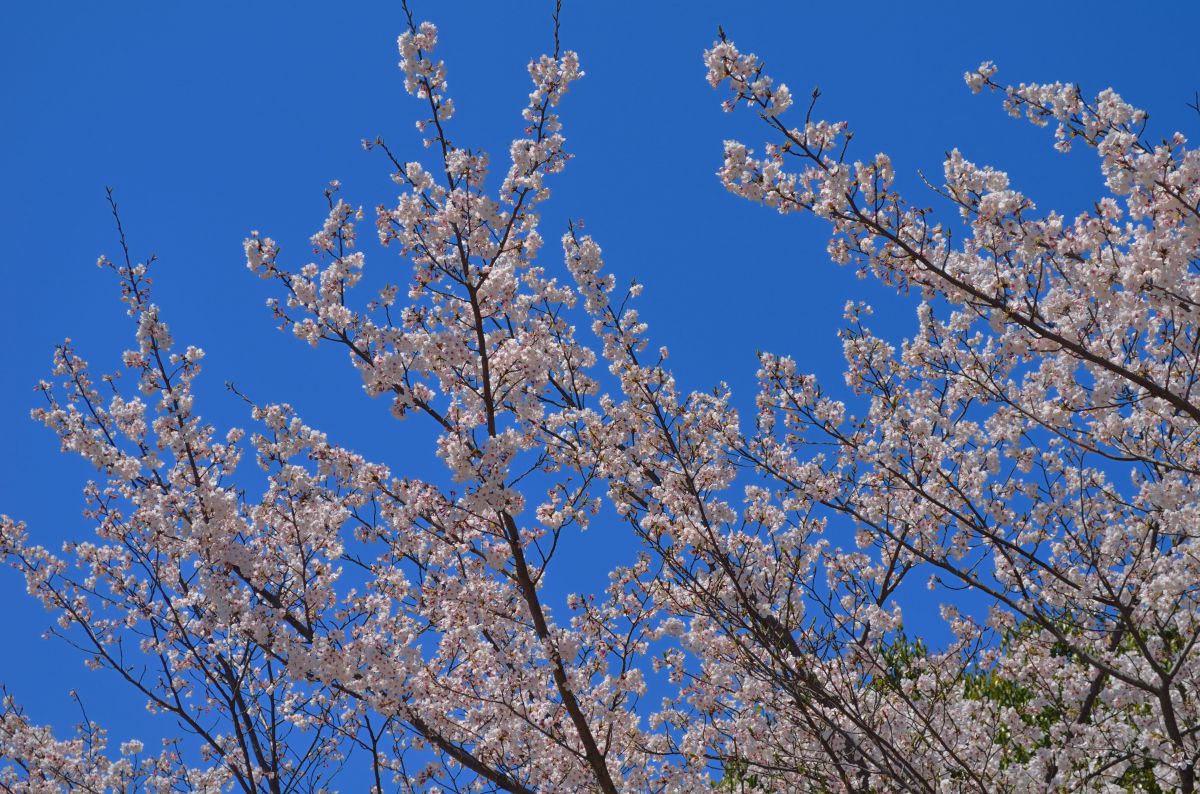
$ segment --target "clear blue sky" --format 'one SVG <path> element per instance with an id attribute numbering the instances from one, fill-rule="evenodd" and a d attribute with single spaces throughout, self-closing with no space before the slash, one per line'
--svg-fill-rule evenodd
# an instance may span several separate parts
<path id="1" fill-rule="evenodd" d="M 394 41 L 403 23 L 397 2 L 10 3 L 3 12 L 0 95 L 4 116 L 0 162 L 7 185 L 0 196 L 5 251 L 0 327 L 0 511 L 25 520 L 47 546 L 87 534 L 79 491 L 91 468 L 58 452 L 54 437 L 27 418 L 54 344 L 69 335 L 100 372 L 114 369 L 132 334 L 110 276 L 93 263 L 117 247 L 103 187 L 115 186 L 135 254 L 158 253 L 157 298 L 179 341 L 208 351 L 201 411 L 219 427 L 248 423 L 242 407 L 220 388 L 227 378 L 261 401 L 290 401 L 310 420 L 350 446 L 404 470 L 408 446 L 429 436 L 386 419 L 386 405 L 367 401 L 340 354 L 316 353 L 275 330 L 263 304 L 271 292 L 244 268 L 240 242 L 251 228 L 273 236 L 299 255 L 321 221 L 324 185 L 340 178 L 347 201 L 370 208 L 395 196 L 382 156 L 361 151 L 359 139 L 384 135 L 402 157 L 420 145 L 411 123 L 417 107 L 402 91 Z M 792 354 L 831 386 L 840 384 L 840 346 L 835 335 L 846 299 L 868 299 L 884 309 L 878 324 L 899 335 L 913 326 L 912 304 L 827 263 L 824 226 L 812 219 L 779 216 L 726 195 L 714 177 L 725 137 L 759 143 L 761 131 L 746 115 L 724 115 L 703 77 L 700 55 L 721 23 L 741 48 L 759 53 L 800 98 L 819 84 L 824 115 L 852 122 L 858 156 L 890 152 L 902 184 L 916 185 L 918 168 L 936 178 L 946 149 L 1007 170 L 1041 208 L 1073 212 L 1089 206 L 1101 186 L 1092 154 L 1055 155 L 1050 133 L 1006 117 L 996 97 L 970 95 L 961 74 L 986 58 L 998 62 L 1001 81 L 1077 80 L 1088 93 L 1110 86 L 1151 112 L 1151 133 L 1200 135 L 1200 118 L 1185 107 L 1200 86 L 1200 5 L 1174 2 L 1132 16 L 1129 3 L 835 4 L 699 2 L 565 2 L 562 36 L 588 72 L 561 107 L 573 161 L 555 182 L 542 233 L 553 244 L 569 218 L 585 217 L 613 272 L 647 284 L 641 307 L 655 343 L 670 346 L 675 370 L 689 389 L 728 381 L 749 408 L 757 349 Z M 414 0 L 416 15 L 438 22 L 456 103 L 455 139 L 490 151 L 502 163 L 528 90 L 525 63 L 550 45 L 549 0 L 499 3 Z M 116 739 L 140 731 L 138 710 L 123 714 L 113 676 L 85 672 L 78 656 L 60 642 L 38 639 L 49 618 L 24 598 L 22 581 L 11 571 L 0 576 L 7 625 L 0 677 L 41 721 L 70 724 L 77 714 L 65 695 L 73 685 L 84 693 L 93 716 L 112 722 Z M 408 266 L 368 247 L 368 266 L 406 274 Z M 546 264 L 558 266 L 557 245 L 546 246 Z"/>

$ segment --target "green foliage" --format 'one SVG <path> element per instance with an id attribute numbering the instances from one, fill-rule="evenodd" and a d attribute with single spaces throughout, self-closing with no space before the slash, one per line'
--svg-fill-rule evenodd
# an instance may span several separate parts
<path id="1" fill-rule="evenodd" d="M 966 700 L 985 701 L 999 709 L 1012 709 L 1025 726 L 1033 728 L 1034 740 L 1027 744 L 1018 743 L 1008 725 L 997 724 L 995 741 L 1003 750 L 1001 767 L 1028 763 L 1039 749 L 1049 747 L 1053 727 L 1064 721 L 1079 718 L 1063 702 L 1053 702 L 1036 709 L 1031 705 L 1035 695 L 1032 690 L 992 669 L 967 671 L 962 678 L 963 696 Z M 867 684 L 876 691 L 901 691 L 903 682 L 918 679 L 931 653 L 920 638 L 911 639 L 901 630 L 888 640 L 880 642 L 879 649 L 885 669 Z M 1157 780 L 1155 763 L 1148 760 L 1134 760 L 1116 781 L 1121 790 L 1130 793 L 1165 794 Z M 722 791 L 746 791 L 761 790 L 756 776 L 749 775 L 743 766 L 726 767 L 726 776 L 717 788 Z M 1033 634 L 1041 631 L 1042 627 L 1026 622 L 1014 626 L 1000 640 L 1002 649 L 1009 651 Z M 1164 656 L 1170 658 L 1183 651 L 1184 641 L 1178 632 L 1159 633 Z M 1076 657 L 1070 639 L 1054 641 L 1050 649 L 1051 656 L 1070 660 Z M 1079 631 L 1071 620 L 1064 618 L 1061 625 L 1063 635 L 1067 638 Z M 1125 636 L 1118 647 L 1132 651 L 1137 649 L 1134 638 Z M 1148 710 L 1149 705 L 1133 704 L 1126 707 L 1131 715 Z M 921 693 L 909 691 L 908 697 L 919 701 Z"/>
<path id="2" fill-rule="evenodd" d="M 748 762 L 738 759 L 730 759 L 723 762 L 722 778 L 713 784 L 714 791 L 726 792 L 765 791 L 764 787 L 760 785 L 760 780 L 757 774 L 751 772 Z"/>
<path id="3" fill-rule="evenodd" d="M 985 700 L 1000 707 L 1013 709 L 1024 724 L 1038 729 L 1040 737 L 1032 747 L 1026 747 L 1015 743 L 1007 726 L 998 726 L 996 740 L 1004 749 L 1002 766 L 1030 761 L 1037 749 L 1048 747 L 1053 726 L 1065 720 L 1079 718 L 1061 703 L 1048 704 L 1035 712 L 1028 706 L 1033 696 L 1030 690 L 997 674 L 995 669 L 968 674 L 964 679 L 964 697 L 971 700 Z M 1132 763 L 1116 781 L 1121 790 L 1131 793 L 1164 794 L 1155 775 L 1155 765 L 1150 759 Z M 1000 640 L 1006 652 L 1040 627 L 1025 622 L 1014 627 Z M 1159 635 L 1166 655 L 1178 654 L 1183 648 L 1184 642 L 1177 632 L 1166 632 Z M 1052 643 L 1050 656 L 1069 659 L 1075 656 L 1070 641 L 1060 640 Z M 1126 706 L 1130 715 L 1148 713 L 1150 707 L 1144 703 Z M 1062 620 L 1063 634 L 1068 637 L 1078 631 L 1070 620 Z M 1118 648 L 1136 650 L 1135 640 L 1127 634 Z"/>
<path id="4" fill-rule="evenodd" d="M 929 656 L 928 648 L 919 637 L 911 641 L 901 629 L 891 641 L 881 642 L 880 652 L 884 662 L 884 671 L 882 675 L 871 682 L 870 686 L 878 690 L 899 690 L 904 680 L 914 680 L 919 677 L 922 664 Z M 919 699 L 919 695 L 914 693 L 914 699 Z"/>
<path id="5" fill-rule="evenodd" d="M 1153 794 L 1165 794 L 1165 790 L 1160 787 L 1154 774 L 1155 764 L 1150 760 L 1145 760 L 1141 764 L 1129 766 L 1116 783 L 1126 792 L 1130 794 L 1138 793 Z"/>
<path id="6" fill-rule="evenodd" d="M 1064 718 L 1064 708 L 1059 704 L 1049 704 L 1034 712 L 1028 705 L 1034 694 L 1029 689 L 996 674 L 994 670 L 967 674 L 964 679 L 964 697 L 969 700 L 987 701 L 1001 708 L 1013 709 L 1023 724 L 1036 728 L 1040 736 L 1031 748 L 1015 742 L 1008 725 L 997 725 L 996 741 L 1004 750 L 1001 764 L 1002 768 L 1013 763 L 1023 764 L 1031 760 L 1036 750 L 1049 746 L 1052 726 Z"/>

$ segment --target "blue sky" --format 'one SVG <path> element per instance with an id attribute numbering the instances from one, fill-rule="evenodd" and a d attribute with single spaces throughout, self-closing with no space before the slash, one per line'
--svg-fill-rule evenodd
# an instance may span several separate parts
<path id="1" fill-rule="evenodd" d="M 416 104 L 403 93 L 394 42 L 403 22 L 397 2 L 129 3 L 11 3 L 4 13 L 0 98 L 6 111 L 0 161 L 8 186 L 0 196 L 5 253 L 0 335 L 0 511 L 24 519 L 47 546 L 87 534 L 79 492 L 90 467 L 59 454 L 53 436 L 27 418 L 55 342 L 70 336 L 100 372 L 114 369 L 132 334 L 110 275 L 93 264 L 117 245 L 103 187 L 115 187 L 135 255 L 158 254 L 157 299 L 178 340 L 208 351 L 201 411 L 219 427 L 248 423 L 242 406 L 221 388 L 228 378 L 259 401 L 290 401 L 310 421 L 346 444 L 402 470 L 411 444 L 423 450 L 429 435 L 386 419 L 386 404 L 367 401 L 339 353 L 315 351 L 276 331 L 263 304 L 272 290 L 245 270 L 240 241 L 254 228 L 301 254 L 322 219 L 325 183 L 340 178 L 345 200 L 369 208 L 395 197 L 381 154 L 363 152 L 358 141 L 382 134 L 401 157 L 417 155 Z M 867 299 L 880 307 L 877 324 L 897 338 L 913 326 L 913 304 L 828 263 L 823 224 L 808 218 L 779 216 L 731 197 L 714 179 L 724 138 L 759 144 L 763 134 L 748 116 L 722 114 L 699 59 L 720 23 L 743 50 L 755 51 L 800 98 L 819 84 L 825 117 L 851 121 L 859 158 L 886 150 L 914 199 L 937 207 L 936 196 L 917 197 L 918 169 L 936 178 L 948 148 L 1003 169 L 1043 208 L 1075 213 L 1099 195 L 1100 181 L 1091 153 L 1054 154 L 1051 134 L 1005 116 L 996 97 L 970 95 L 961 74 L 986 58 L 998 62 L 1000 81 L 1078 81 L 1088 94 L 1109 86 L 1151 112 L 1152 138 L 1179 129 L 1196 138 L 1200 118 L 1186 107 L 1200 85 L 1195 39 L 1200 6 L 1180 3 L 1134 17 L 1128 4 L 1089 3 L 1084 10 L 1046 2 L 994 5 L 866 3 L 821 8 L 795 2 L 566 2 L 563 45 L 579 51 L 587 74 L 561 107 L 572 161 L 544 212 L 543 236 L 554 243 L 570 218 L 585 218 L 618 278 L 646 284 L 642 307 L 654 343 L 670 346 L 675 370 L 684 386 L 705 389 L 724 379 L 750 407 L 756 349 L 790 354 L 832 386 L 840 384 L 841 358 L 836 332 L 846 299 Z M 550 45 L 550 3 L 414 2 L 415 14 L 438 22 L 456 104 L 455 138 L 503 159 L 528 91 L 525 63 Z M 86 671 L 65 644 L 38 639 L 49 618 L 24 598 L 21 580 L 0 573 L 0 595 L 10 603 L 0 677 L 41 720 L 68 724 L 77 714 L 65 693 L 77 685 L 91 708 L 133 732 L 140 717 L 121 713 L 112 679 Z M 368 248 L 368 266 L 406 274 L 407 264 Z M 558 267 L 557 245 L 546 246 L 545 263 Z"/>

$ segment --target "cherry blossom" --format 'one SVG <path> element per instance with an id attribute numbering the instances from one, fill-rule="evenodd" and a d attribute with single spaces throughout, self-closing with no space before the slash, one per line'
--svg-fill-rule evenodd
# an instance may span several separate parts
<path id="1" fill-rule="evenodd" d="M 702 393 L 683 390 L 639 311 L 640 284 L 624 282 L 578 220 L 559 231 L 563 262 L 547 262 L 538 211 L 570 160 L 559 107 L 582 71 L 578 55 L 560 47 L 556 12 L 552 51 L 529 62 L 532 89 L 499 174 L 487 153 L 461 144 L 436 25 L 411 17 L 397 44 L 423 147 L 409 151 L 375 138 L 398 195 L 371 213 L 344 199 L 337 181 L 325 190 L 328 212 L 300 254 L 258 231 L 244 241 L 247 268 L 277 290 L 269 309 L 284 332 L 343 353 L 368 398 L 387 400 L 392 418 L 430 425 L 446 482 L 353 452 L 284 403 L 247 401 L 247 428 L 218 428 L 202 419 L 195 394 L 205 351 L 177 343 L 150 291 L 154 263 L 133 257 L 117 216 L 121 255 L 106 259 L 134 328 L 121 379 L 96 374 L 68 340 L 58 347 L 34 417 L 97 470 L 84 492 L 93 535 L 52 552 L 19 520 L 0 516 L 0 550 L 90 666 L 113 671 L 173 735 L 153 751 L 145 738 L 110 744 L 104 729 L 86 718 L 66 738 L 30 719 L 13 694 L 0 705 L 0 786 L 12 791 L 331 791 L 349 768 L 376 791 L 1195 791 L 1197 774 L 1200 409 L 1191 396 L 1200 376 L 1200 158 L 1181 134 L 1150 143 L 1145 114 L 1108 90 L 1089 100 L 1072 84 L 1001 86 L 990 62 L 964 75 L 969 90 L 1001 94 L 1004 111 L 1054 128 L 1056 149 L 1094 149 L 1108 191 L 1078 218 L 1041 210 L 1002 172 L 948 152 L 938 193 L 945 216 L 902 198 L 887 154 L 852 157 L 850 126 L 795 108 L 793 94 L 721 33 L 703 62 L 728 111 L 756 112 L 771 138 L 762 151 L 728 140 L 717 176 L 728 191 L 786 214 L 810 213 L 831 226 L 828 255 L 914 298 L 917 332 L 900 341 L 873 332 L 870 305 L 845 305 L 845 390 L 828 389 L 786 353 L 760 353 L 754 403 L 738 404 L 724 383 Z M 563 539 L 600 530 L 630 538 L 632 551 L 597 590 L 550 598 L 547 577 L 572 575 L 557 552 Z M 932 589 L 951 639 L 938 645 L 912 632 L 911 588 Z M 378 255 L 405 260 L 408 283 L 367 287 Z M 367 256 L 359 227 L 371 218 L 382 252 Z"/>

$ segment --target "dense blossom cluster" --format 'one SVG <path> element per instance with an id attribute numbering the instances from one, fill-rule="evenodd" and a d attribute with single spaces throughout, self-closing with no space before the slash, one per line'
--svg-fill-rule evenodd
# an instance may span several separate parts
<path id="1" fill-rule="evenodd" d="M 431 163 L 401 160 L 379 139 L 403 194 L 374 214 L 377 237 L 412 263 L 411 280 L 358 301 L 366 263 L 357 235 L 365 214 L 326 191 L 330 213 L 311 241 L 314 262 L 289 266 L 275 241 L 256 232 L 244 243 L 249 269 L 279 286 L 274 316 L 304 342 L 342 348 L 371 396 L 390 399 L 394 416 L 432 422 L 453 491 L 364 459 L 303 422 L 288 404 L 254 405 L 255 432 L 218 432 L 195 412 L 193 389 L 204 352 L 176 346 L 149 293 L 149 263 L 101 260 L 119 279 L 138 342 L 123 360 L 138 382 L 137 396 L 98 382 L 68 342 L 59 348 L 37 417 L 104 476 L 85 491 L 97 538 L 54 553 L 30 541 L 24 524 L 0 518 L 0 548 L 93 666 L 112 669 L 184 733 L 153 756 L 135 741 L 107 753 L 104 731 L 90 722 L 65 741 L 34 725 L 10 697 L 0 713 L 0 783 L 6 790 L 325 791 L 354 765 L 376 790 L 549 792 L 1195 790 L 1199 756 L 1200 410 L 1192 395 L 1200 375 L 1200 157 L 1180 135 L 1153 146 L 1141 137 L 1145 116 L 1108 90 L 1089 103 L 1073 85 L 999 86 L 991 63 L 965 76 L 971 90 L 1003 91 L 1008 111 L 1056 128 L 1060 150 L 1079 142 L 1096 150 L 1110 194 L 1077 219 L 1039 213 L 1002 173 L 949 153 L 941 196 L 958 209 L 965 235 L 899 196 L 888 156 L 849 160 L 846 123 L 785 124 L 793 96 L 723 36 L 704 56 L 710 83 L 731 89 L 725 108 L 756 111 L 776 139 L 759 155 L 731 140 L 718 176 L 730 191 L 783 212 L 809 212 L 832 224 L 830 255 L 919 297 L 919 334 L 897 346 L 871 333 L 869 306 L 848 304 L 843 338 L 851 405 L 832 398 L 792 357 L 761 354 L 755 415 L 744 421 L 725 390 L 682 392 L 632 304 L 641 288 L 618 289 L 595 241 L 573 224 L 563 236 L 563 280 L 539 264 L 538 207 L 569 160 L 556 107 L 582 71 L 576 54 L 558 49 L 530 63 L 532 91 L 497 194 L 487 192 L 488 156 L 451 141 L 453 109 L 433 24 L 412 22 L 398 41 L 406 90 L 419 101 Z M 557 615 L 543 587 L 561 538 L 593 523 L 606 504 L 641 545 L 602 592 L 572 595 Z M 912 581 L 939 592 L 952 641 L 938 648 L 906 633 L 902 593 Z M 236 483 L 246 451 L 266 473 L 266 490 L 252 499 Z"/>

